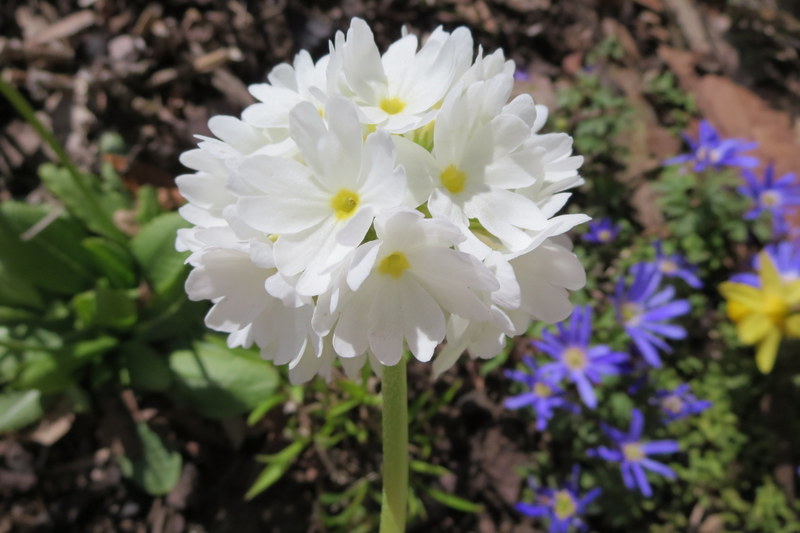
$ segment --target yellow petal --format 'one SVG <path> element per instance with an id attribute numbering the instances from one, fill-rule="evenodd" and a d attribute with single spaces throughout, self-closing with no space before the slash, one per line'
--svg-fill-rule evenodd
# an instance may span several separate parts
<path id="1" fill-rule="evenodd" d="M 736 301 L 730 301 L 727 305 L 727 314 L 731 321 L 737 323 L 746 317 L 751 311 L 750 309 Z"/>
<path id="2" fill-rule="evenodd" d="M 800 280 L 796 280 L 788 283 L 783 287 L 784 294 L 784 298 L 789 306 L 794 306 L 800 303 Z"/>
<path id="3" fill-rule="evenodd" d="M 756 355 L 756 363 L 759 370 L 763 373 L 769 373 L 772 369 L 776 359 L 781 337 L 780 332 L 776 327 L 767 334 L 767 335 L 759 345 Z"/>
<path id="4" fill-rule="evenodd" d="M 782 280 L 770 256 L 763 250 L 759 255 L 760 267 L 759 276 L 764 292 L 773 293 L 782 293 Z"/>
<path id="5" fill-rule="evenodd" d="M 786 320 L 784 325 L 787 337 L 794 338 L 800 338 L 800 314 L 794 314 L 789 316 Z"/>
<path id="6" fill-rule="evenodd" d="M 752 310 L 759 310 L 763 298 L 761 292 L 756 288 L 746 284 L 734 282 L 725 282 L 719 285 L 720 293 L 730 302 L 734 302 Z"/>
<path id="7" fill-rule="evenodd" d="M 740 340 L 744 343 L 750 345 L 755 344 L 762 340 L 774 327 L 770 320 L 764 315 L 760 314 L 750 314 L 738 323 L 738 332 Z"/>

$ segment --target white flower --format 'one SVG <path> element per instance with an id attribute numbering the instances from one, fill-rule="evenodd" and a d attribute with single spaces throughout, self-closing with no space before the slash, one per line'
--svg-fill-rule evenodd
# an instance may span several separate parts
<path id="1" fill-rule="evenodd" d="M 186 174 L 179 176 L 175 180 L 180 192 L 189 202 L 180 208 L 181 215 L 188 221 L 198 226 L 207 227 L 227 225 L 223 216 L 223 210 L 237 200 L 228 190 L 231 167 L 236 165 L 243 157 L 259 149 L 269 140 L 258 130 L 231 116 L 214 116 L 209 121 L 209 128 L 219 139 L 198 136 L 201 140 L 198 148 L 181 154 L 181 163 L 197 172 L 193 174 Z"/>
<path id="2" fill-rule="evenodd" d="M 322 57 L 315 64 L 307 51 L 300 51 L 295 57 L 293 65 L 281 64 L 275 67 L 268 76 L 268 83 L 254 84 L 249 87 L 249 92 L 261 102 L 247 107 L 242 114 L 243 121 L 259 129 L 271 141 L 262 146 L 259 153 L 280 156 L 292 156 L 297 149 L 289 133 L 290 113 L 297 105 L 306 102 L 311 103 L 322 115 L 328 98 L 327 87 L 329 55 Z"/>
<path id="3" fill-rule="evenodd" d="M 371 133 L 364 142 L 362 128 L 352 104 L 346 100 L 336 97 L 329 100 L 325 113 L 328 118 L 328 127 L 311 104 L 300 104 L 291 112 L 291 131 L 306 164 L 290 159 L 265 156 L 252 156 L 238 166 L 236 176 L 256 191 L 237 200 L 237 211 L 245 223 L 262 232 L 278 235 L 275 247 L 276 264 L 282 273 L 291 276 L 307 272 L 307 276 L 301 278 L 299 289 L 309 295 L 321 294 L 327 287 L 324 272 L 339 262 L 362 242 L 377 212 L 399 205 L 405 194 L 405 177 L 401 168 L 395 166 L 394 147 L 386 132 Z"/>
<path id="4" fill-rule="evenodd" d="M 461 92 L 452 92 L 446 99 L 436 120 L 433 149 L 429 152 L 409 146 L 409 140 L 397 139 L 401 160 L 406 167 L 427 173 L 432 191 L 428 200 L 428 207 L 431 213 L 444 217 L 466 230 L 473 218 L 511 249 L 520 250 L 529 245 L 531 238 L 524 230 L 539 230 L 546 227 L 548 221 L 536 204 L 526 197 L 515 193 L 515 189 L 534 185 L 535 177 L 517 155 L 517 149 L 531 138 L 531 125 L 535 119 L 535 109 L 531 100 L 519 99 L 505 106 L 506 101 L 512 89 L 513 79 L 500 74 L 487 81 L 477 81 Z M 425 191 L 411 179 L 413 190 Z"/>
<path id="5" fill-rule="evenodd" d="M 341 357 L 355 357 L 369 350 L 384 365 L 395 365 L 403 354 L 404 338 L 412 354 L 421 361 L 431 360 L 435 346 L 445 337 L 445 312 L 454 313 L 472 320 L 482 321 L 489 318 L 489 311 L 480 293 L 497 289 L 497 280 L 481 263 L 469 255 L 454 250 L 450 247 L 463 238 L 457 228 L 443 220 L 425 219 L 418 211 L 399 210 L 379 215 L 375 221 L 377 240 L 362 245 L 355 253 L 345 280 L 351 292 L 342 298 L 333 335 L 333 346 Z"/>
<path id="6" fill-rule="evenodd" d="M 431 121 L 436 113 L 436 105 L 441 102 L 452 85 L 467 69 L 472 61 L 473 49 L 472 37 L 465 28 L 460 28 L 449 34 L 438 27 L 418 52 L 418 38 L 410 33 L 395 41 L 381 57 L 369 27 L 362 19 L 354 18 L 346 35 L 338 31 L 332 46 L 328 76 L 331 83 L 331 92 L 336 91 L 357 103 L 363 121 L 368 124 L 376 124 L 389 133 L 402 133 L 419 127 Z"/>
<path id="7" fill-rule="evenodd" d="M 247 243 L 238 241 L 232 233 L 224 230 L 213 230 L 198 238 L 209 237 L 208 245 L 193 253 L 187 261 L 193 266 L 186 283 L 187 292 L 191 300 L 210 300 L 214 303 L 206 316 L 206 325 L 215 330 L 228 333 L 228 345 L 249 347 L 254 343 L 260 346 L 262 357 L 273 360 L 278 364 L 288 364 L 296 361 L 307 352 L 311 354 L 318 353 L 321 348 L 319 338 L 309 326 L 314 307 L 312 300 L 293 297 L 278 299 L 267 293 L 265 286 L 269 278 L 279 275 L 271 259 L 271 243 L 254 241 Z"/>
<path id="8" fill-rule="evenodd" d="M 585 274 L 563 233 L 589 218 L 581 214 L 560 214 L 571 194 L 566 191 L 584 182 L 577 172 L 583 158 L 572 155 L 572 139 L 564 133 L 540 134 L 548 112 L 524 94 L 509 102 L 515 66 L 499 50 L 486 56 L 481 49 L 473 63 L 473 39 L 464 27 L 449 33 L 437 28 L 420 48 L 417 37 L 404 33 L 382 56 L 365 21 L 354 18 L 346 35 L 337 33 L 327 55 L 315 63 L 307 52 L 299 52 L 292 65 L 277 65 L 264 83 L 249 88 L 259 102 L 245 109 L 241 119 L 215 116 L 208 124 L 215 138 L 202 137 L 198 149 L 184 153 L 181 161 L 195 173 L 178 176 L 177 183 L 188 203 L 179 211 L 195 227 L 179 231 L 176 247 L 193 252 L 187 261 L 193 268 L 185 287 L 191 299 L 212 301 L 205 324 L 228 335 L 229 346 L 259 346 L 262 356 L 287 367 L 291 382 L 300 383 L 319 375 L 329 379 L 337 362 L 352 377 L 368 362 L 379 375 L 383 366 L 396 364 L 407 348 L 419 361 L 431 361 L 440 342 L 448 341 L 434 361 L 434 372 L 441 373 L 465 351 L 477 359 L 499 354 L 508 338 L 525 332 L 532 320 L 555 322 L 570 314 L 569 292 L 583 287 Z"/>

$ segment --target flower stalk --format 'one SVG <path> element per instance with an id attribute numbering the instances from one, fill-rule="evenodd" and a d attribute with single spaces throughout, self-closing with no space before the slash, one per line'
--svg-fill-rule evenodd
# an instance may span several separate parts
<path id="1" fill-rule="evenodd" d="M 382 505 L 380 523 L 380 533 L 402 533 L 405 529 L 408 488 L 408 425 L 407 402 L 407 380 L 405 359 L 401 358 L 397 365 L 384 367 L 382 383 L 383 407 L 383 476 Z"/>

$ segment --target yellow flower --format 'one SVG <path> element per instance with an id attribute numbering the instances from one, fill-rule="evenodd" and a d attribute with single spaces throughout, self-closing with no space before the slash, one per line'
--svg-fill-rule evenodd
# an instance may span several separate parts
<path id="1" fill-rule="evenodd" d="M 727 313 L 730 319 L 736 324 L 739 337 L 742 342 L 749 345 L 757 345 L 756 362 L 760 372 L 769 373 L 774 365 L 781 339 L 785 337 L 792 338 L 800 338 L 800 280 L 788 281 L 782 279 L 770 257 L 766 252 L 762 252 L 760 258 L 760 287 L 754 287 L 743 283 L 725 282 L 720 285 L 720 291 L 728 302 Z"/>

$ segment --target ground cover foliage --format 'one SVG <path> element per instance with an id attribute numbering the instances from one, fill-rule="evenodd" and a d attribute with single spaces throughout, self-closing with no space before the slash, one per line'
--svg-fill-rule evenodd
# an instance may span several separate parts
<path id="1" fill-rule="evenodd" d="M 768 243 L 787 241 L 775 231 L 770 210 L 745 221 L 754 203 L 739 189 L 745 182 L 736 166 L 693 171 L 693 164 L 663 165 L 665 160 L 690 150 L 678 134 L 696 138 L 699 120 L 706 119 L 724 136 L 759 143 L 750 153 L 779 176 L 800 169 L 796 119 L 800 78 L 791 33 L 800 25 L 790 3 L 641 1 L 597 2 L 357 2 L 240 4 L 211 0 L 132 5 L 119 2 L 5 2 L 0 9 L 1 72 L 38 113 L 21 117 L 7 98 L 0 99 L 0 195 L 0 531 L 373 531 L 377 528 L 380 434 L 379 381 L 366 374 L 361 382 L 338 379 L 296 387 L 253 351 L 227 349 L 222 339 L 201 326 L 206 307 L 186 300 L 184 257 L 173 249 L 175 231 L 186 223 L 172 210 L 180 203 L 171 179 L 182 171 L 176 159 L 212 114 L 233 114 L 252 101 L 245 88 L 302 47 L 324 54 L 328 37 L 355 15 L 366 18 L 383 46 L 398 37 L 402 23 L 423 34 L 438 25 L 468 25 L 487 51 L 501 46 L 519 64 L 518 89 L 551 107 L 551 129 L 573 134 L 587 183 L 572 200 L 575 211 L 610 220 L 607 235 L 587 226 L 573 235 L 589 281 L 573 300 L 594 309 L 591 342 L 629 355 L 625 372 L 607 376 L 594 388 L 597 408 L 587 409 L 585 395 L 565 377 L 559 384 L 573 409 L 557 409 L 543 428 L 535 408 L 507 409 L 506 400 L 528 390 L 507 372 L 525 372 L 528 356 L 543 365 L 553 360 L 539 344 L 552 329 L 537 325 L 488 363 L 465 359 L 435 382 L 423 365 L 409 365 L 412 491 L 409 515 L 410 531 L 547 531 L 551 521 L 526 517 L 516 504 L 549 505 L 541 490 L 562 488 L 579 465 L 577 493 L 603 492 L 580 512 L 591 531 L 791 532 L 800 530 L 796 500 L 799 383 L 796 341 L 783 341 L 773 372 L 764 375 L 755 367 L 754 348 L 740 343 L 717 286 L 736 273 L 752 271 L 752 257 Z M 657 262 L 678 253 L 702 286 L 661 269 L 675 301 L 688 301 L 690 310 L 669 320 L 687 333 L 659 352 L 661 368 L 646 364 L 618 307 L 617 283 L 629 288 L 637 264 Z M 652 496 L 644 497 L 639 483 L 627 489 L 618 464 L 597 455 L 615 444 L 603 424 L 627 433 L 635 408 L 643 414 L 642 441 L 678 441 L 679 452 L 655 456 L 676 474 L 675 480 L 651 473 Z M 662 395 L 684 383 L 705 406 L 688 415 Z M 36 125 L 55 134 L 55 144 L 39 138 Z"/>

